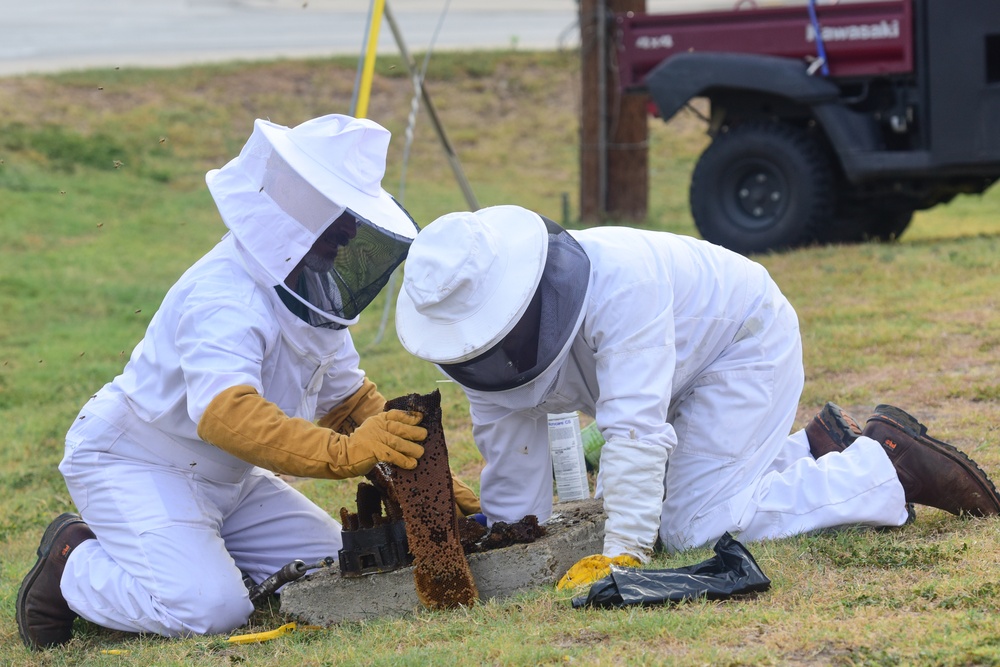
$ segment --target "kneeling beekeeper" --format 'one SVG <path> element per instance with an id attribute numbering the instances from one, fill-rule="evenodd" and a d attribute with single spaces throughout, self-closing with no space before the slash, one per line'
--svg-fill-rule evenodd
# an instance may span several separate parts
<path id="1" fill-rule="evenodd" d="M 243 574 L 258 583 L 296 558 L 312 563 L 337 554 L 342 545 L 340 524 L 273 473 L 336 479 L 363 475 L 381 460 L 412 470 L 423 452 L 421 414 L 384 410 L 385 400 L 360 367 L 349 329 L 406 255 L 418 228 L 407 213 L 381 186 L 390 135 L 375 122 L 332 114 L 290 128 L 259 120 L 239 156 L 205 177 L 229 233 L 170 289 L 122 373 L 90 399 L 69 431 L 61 470 L 79 514 L 62 514 L 43 533 L 36 563 L 22 583 L 15 605 L 19 635 L 30 649 L 67 643 L 76 615 L 109 629 L 172 636 L 228 632 L 246 623 L 253 609 Z M 456 493 L 468 514 L 479 510 L 474 492 L 458 483 Z"/>
<path id="2" fill-rule="evenodd" d="M 516 521 L 530 513 L 545 521 L 552 513 L 552 471 L 547 442 L 547 414 L 579 411 L 594 417 L 606 443 L 601 450 L 597 488 L 607 514 L 603 553 L 580 559 L 559 583 L 562 589 L 589 583 L 608 574 L 611 564 L 646 564 L 657 542 L 670 552 L 709 545 L 728 532 L 750 542 L 849 524 L 896 527 L 908 521 L 912 502 L 972 515 L 1000 514 L 1000 498 L 986 474 L 957 449 L 927 436 L 925 427 L 899 408 L 879 405 L 863 427 L 831 402 L 801 431 L 790 434 L 804 380 L 799 324 L 794 310 L 762 266 L 728 250 L 694 238 L 622 227 L 602 227 L 570 232 L 532 212 L 514 205 L 445 215 L 421 230 L 410 249 L 396 312 L 396 332 L 407 351 L 434 364 L 463 387 L 470 403 L 474 439 L 485 460 L 480 492 L 487 521 Z"/>

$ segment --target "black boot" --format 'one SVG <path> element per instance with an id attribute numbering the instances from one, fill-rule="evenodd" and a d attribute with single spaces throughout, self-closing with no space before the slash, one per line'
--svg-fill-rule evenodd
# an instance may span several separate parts
<path id="1" fill-rule="evenodd" d="M 862 431 L 856 420 L 834 403 L 828 402 L 824 407 L 810 422 L 805 429 L 811 452 L 814 458 L 818 459 L 825 454 L 842 451 L 861 435 Z"/>
<path id="2" fill-rule="evenodd" d="M 928 436 L 926 427 L 905 411 L 889 405 L 879 405 L 867 422 L 863 434 L 879 442 L 888 455 L 904 488 L 906 501 L 938 508 L 957 515 L 990 516 L 1000 514 L 1000 498 L 992 482 L 973 460 L 953 446 Z"/>
<path id="3" fill-rule="evenodd" d="M 29 649 L 38 650 L 63 644 L 71 640 L 73 623 L 77 616 L 69 607 L 61 592 L 60 582 L 69 554 L 84 541 L 96 537 L 79 515 L 71 513 L 64 513 L 58 517 L 47 527 L 37 551 L 38 559 L 23 581 L 18 593 L 16 605 L 16 619 L 20 637 Z"/>

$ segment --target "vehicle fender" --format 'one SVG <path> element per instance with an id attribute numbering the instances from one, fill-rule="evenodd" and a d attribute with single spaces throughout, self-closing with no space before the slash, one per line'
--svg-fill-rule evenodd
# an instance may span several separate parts
<path id="1" fill-rule="evenodd" d="M 742 90 L 784 97 L 809 106 L 833 102 L 839 97 L 839 87 L 824 77 L 808 75 L 806 65 L 801 60 L 767 55 L 712 52 L 687 52 L 671 56 L 653 68 L 645 78 L 645 87 L 663 119 L 668 121 L 692 98 L 702 96 L 712 89 Z"/>

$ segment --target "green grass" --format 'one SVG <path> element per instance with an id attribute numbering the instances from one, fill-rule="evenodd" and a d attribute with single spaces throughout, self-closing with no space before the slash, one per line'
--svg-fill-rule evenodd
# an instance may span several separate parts
<path id="1" fill-rule="evenodd" d="M 66 430 L 86 398 L 118 373 L 171 283 L 224 233 L 202 178 L 238 152 L 258 116 L 291 126 L 313 116 L 349 110 L 356 63 L 347 59 L 234 64 L 172 70 L 110 70 L 0 80 L 0 436 L 0 665 L 176 665 L 673 664 L 1000 665 L 1000 524 L 994 519 L 969 521 L 921 508 L 916 523 L 898 531 L 803 536 L 749 546 L 773 584 L 771 591 L 749 599 L 652 609 L 572 610 L 568 595 L 547 589 L 454 612 L 424 612 L 407 619 L 350 623 L 319 631 L 304 631 L 259 645 L 233 646 L 217 638 L 135 638 L 78 624 L 79 638 L 62 650 L 29 655 L 18 641 L 13 612 L 18 584 L 31 565 L 41 532 L 55 514 L 73 508 L 57 470 Z M 918 214 L 899 244 L 814 248 L 759 257 L 796 307 L 803 331 L 807 379 L 797 426 L 830 399 L 862 416 L 879 401 L 900 405 L 930 424 L 935 434 L 965 449 L 990 473 L 1000 470 L 1000 357 L 1000 195 L 996 190 Z M 575 53 L 437 54 L 432 60 L 427 86 L 481 206 L 516 202 L 577 227 L 579 64 Z M 379 61 L 369 115 L 394 132 L 384 187 L 399 194 L 420 225 L 467 204 L 422 109 L 404 177 L 401 165 L 412 90 L 399 59 Z M 475 486 L 479 466 L 462 393 L 428 366 L 404 354 L 391 330 L 376 344 L 384 294 L 354 330 L 364 367 L 386 396 L 441 389 L 452 464 Z M 706 139 L 700 121 L 687 112 L 668 124 L 651 120 L 649 228 L 694 234 L 686 202 L 688 175 Z M 303 481 L 299 488 L 335 515 L 353 502 L 354 482 Z M 275 607 L 264 607 L 252 619 L 253 630 L 272 629 L 287 621 Z M 703 550 L 655 561 L 660 568 L 691 564 L 711 555 Z M 563 218 L 563 197 L 571 203 L 569 220 Z"/>

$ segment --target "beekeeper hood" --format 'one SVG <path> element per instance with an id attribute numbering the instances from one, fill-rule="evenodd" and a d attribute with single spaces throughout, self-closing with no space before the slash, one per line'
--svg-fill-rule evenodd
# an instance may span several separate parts
<path id="1" fill-rule="evenodd" d="M 224 222 L 252 262 L 256 280 L 276 288 L 285 304 L 302 319 L 316 326 L 339 328 L 356 323 L 360 312 L 373 300 L 405 257 L 418 228 L 405 210 L 381 187 L 390 133 L 373 121 L 341 115 L 326 115 L 290 128 L 259 119 L 240 155 L 221 168 L 207 172 L 206 181 Z"/>
<path id="2" fill-rule="evenodd" d="M 579 243 L 557 224 L 518 206 L 495 206 L 475 212 L 452 213 L 437 219 L 419 233 L 410 250 L 396 312 L 396 332 L 404 348 L 419 358 L 435 363 L 462 386 L 481 391 L 505 391 L 531 382 L 564 355 L 582 321 L 590 276 L 590 261 Z"/>

